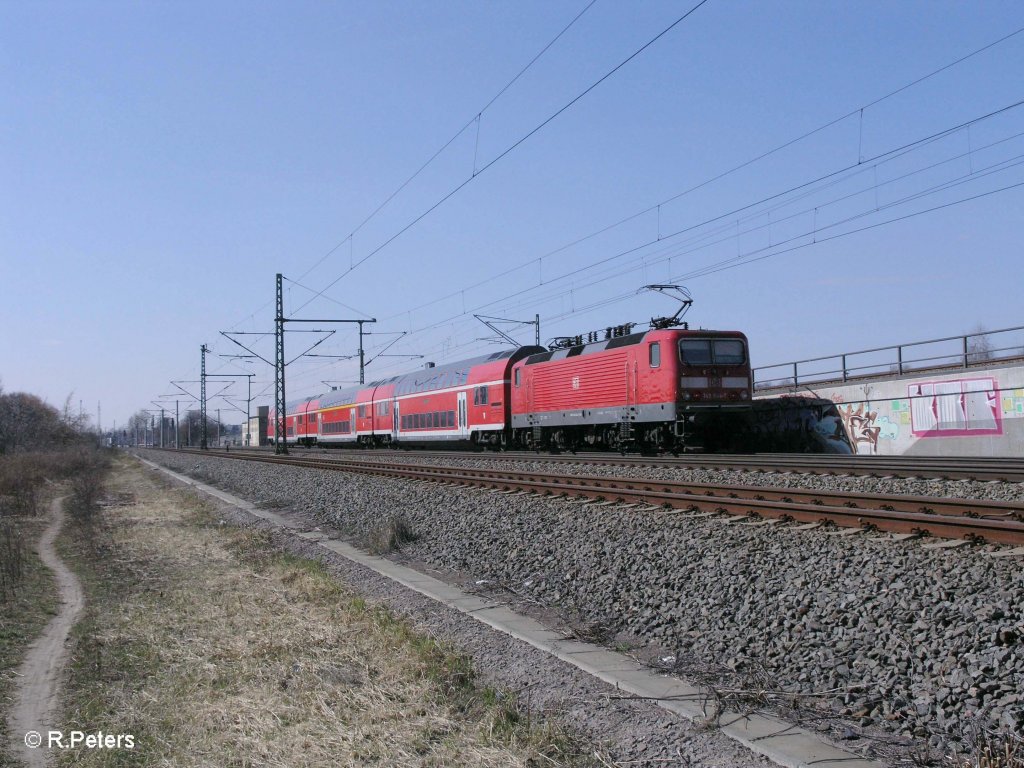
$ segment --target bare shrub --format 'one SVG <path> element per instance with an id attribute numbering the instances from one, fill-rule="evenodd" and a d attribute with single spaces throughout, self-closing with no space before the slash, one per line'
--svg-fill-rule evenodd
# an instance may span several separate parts
<path id="1" fill-rule="evenodd" d="M 369 532 L 366 538 L 367 548 L 371 554 L 380 555 L 396 551 L 406 544 L 412 542 L 417 538 L 408 521 L 403 516 L 393 516 Z"/>
<path id="2" fill-rule="evenodd" d="M 5 602 L 12 601 L 16 595 L 17 590 L 24 578 L 27 555 L 27 550 L 21 529 L 12 520 L 0 519 L 0 598 Z"/>
<path id="3" fill-rule="evenodd" d="M 45 456 L 38 454 L 7 455 L 0 459 L 0 515 L 12 515 L 35 516 L 39 511 L 40 487 L 47 473 L 48 462 Z"/>
<path id="4" fill-rule="evenodd" d="M 971 363 L 979 363 L 994 359 L 996 355 L 993 342 L 984 325 L 979 324 L 973 329 L 969 335 L 967 342 L 967 360 Z"/>
<path id="5" fill-rule="evenodd" d="M 80 452 L 75 455 L 70 482 L 71 495 L 68 504 L 68 509 L 73 519 L 82 524 L 91 525 L 99 508 L 99 503 L 103 495 L 106 476 L 110 464 L 97 451 Z"/>

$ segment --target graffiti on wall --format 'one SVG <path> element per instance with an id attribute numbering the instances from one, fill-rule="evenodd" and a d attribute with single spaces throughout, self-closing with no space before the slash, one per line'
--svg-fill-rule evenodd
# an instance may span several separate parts
<path id="1" fill-rule="evenodd" d="M 838 410 L 846 430 L 849 439 L 855 452 L 859 453 L 861 444 L 865 446 L 869 453 L 877 453 L 878 443 L 882 430 L 882 426 L 877 424 L 878 412 L 868 410 L 864 403 L 860 403 L 855 410 L 852 404 L 845 407 L 839 406 Z"/>
<path id="2" fill-rule="evenodd" d="M 1004 390 L 1002 393 L 1002 410 L 1004 415 L 1016 417 L 1024 416 L 1024 389 L 1016 389 L 1012 390 Z"/>
<path id="3" fill-rule="evenodd" d="M 949 437 L 1002 434 L 1002 405 L 997 381 L 992 378 L 954 379 L 908 384 L 908 394 L 911 404 L 912 433 L 917 437 Z"/>

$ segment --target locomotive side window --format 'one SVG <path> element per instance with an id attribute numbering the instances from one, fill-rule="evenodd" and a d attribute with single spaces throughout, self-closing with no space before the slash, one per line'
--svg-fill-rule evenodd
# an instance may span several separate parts
<path id="1" fill-rule="evenodd" d="M 520 377 L 521 369 L 517 368 L 514 373 L 514 385 L 518 388 L 520 385 Z"/>
<path id="2" fill-rule="evenodd" d="M 655 342 L 650 344 L 649 349 L 649 363 L 651 368 L 655 368 L 660 367 L 660 342 Z"/>

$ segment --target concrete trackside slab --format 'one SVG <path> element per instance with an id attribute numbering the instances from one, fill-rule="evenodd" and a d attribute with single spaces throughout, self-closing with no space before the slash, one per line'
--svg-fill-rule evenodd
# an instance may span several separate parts
<path id="1" fill-rule="evenodd" d="M 882 764 L 840 749 L 825 742 L 816 734 L 768 715 L 729 712 L 715 713 L 715 697 L 709 692 L 672 677 L 659 674 L 626 656 L 596 645 L 569 638 L 528 617 L 515 613 L 503 604 L 464 592 L 447 583 L 384 558 L 370 555 L 343 541 L 327 538 L 323 532 L 312 532 L 276 513 L 261 509 L 249 502 L 141 458 L 146 464 L 195 489 L 258 518 L 287 529 L 414 591 L 453 608 L 493 628 L 554 656 L 608 683 L 623 692 L 648 700 L 689 720 L 705 722 L 711 718 L 723 732 L 753 751 L 789 768 L 882 768 Z"/>

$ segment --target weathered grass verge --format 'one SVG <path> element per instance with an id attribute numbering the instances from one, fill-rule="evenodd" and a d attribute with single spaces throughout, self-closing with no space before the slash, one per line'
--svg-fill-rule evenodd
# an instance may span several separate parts
<path id="1" fill-rule="evenodd" d="M 120 465 L 110 487 L 123 498 L 134 492 L 136 502 L 104 512 L 110 551 L 98 558 L 94 547 L 68 533 L 60 542 L 62 553 L 81 575 L 89 606 L 77 629 L 63 723 L 65 728 L 135 735 L 134 750 L 77 750 L 60 755 L 61 766 L 333 766 L 337 765 L 504 766 L 604 764 L 565 734 L 528 711 L 512 696 L 476 686 L 471 661 L 377 606 L 370 606 L 331 576 L 322 564 L 273 550 L 265 534 L 221 525 L 204 502 L 189 492 L 162 489 L 136 465 Z"/>

